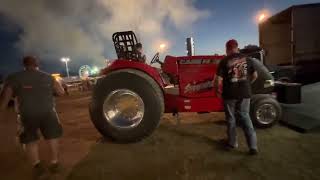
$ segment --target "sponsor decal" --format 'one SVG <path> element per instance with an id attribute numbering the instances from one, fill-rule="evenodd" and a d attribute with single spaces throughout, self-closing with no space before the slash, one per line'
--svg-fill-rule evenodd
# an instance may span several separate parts
<path id="1" fill-rule="evenodd" d="M 213 88 L 213 84 L 214 84 L 213 80 L 209 79 L 211 80 L 200 81 L 202 82 L 189 83 L 185 86 L 184 91 L 185 94 L 197 92 L 203 91 L 207 91 L 212 89 Z"/>
<path id="2" fill-rule="evenodd" d="M 190 59 L 192 60 L 188 59 L 189 60 L 185 59 L 183 59 L 179 61 L 179 64 L 218 64 L 219 62 L 219 60 L 215 59 Z"/>

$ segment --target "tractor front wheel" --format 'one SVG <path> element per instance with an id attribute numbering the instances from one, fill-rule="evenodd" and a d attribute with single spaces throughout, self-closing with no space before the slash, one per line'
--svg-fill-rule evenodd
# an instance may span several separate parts
<path id="1" fill-rule="evenodd" d="M 112 138 L 114 141 L 125 143 L 138 141 L 152 133 L 158 125 L 164 110 L 163 94 L 158 84 L 148 75 L 140 71 L 129 69 L 114 71 L 98 81 L 95 87 L 90 108 L 90 113 L 91 119 L 96 128 L 103 136 Z"/>

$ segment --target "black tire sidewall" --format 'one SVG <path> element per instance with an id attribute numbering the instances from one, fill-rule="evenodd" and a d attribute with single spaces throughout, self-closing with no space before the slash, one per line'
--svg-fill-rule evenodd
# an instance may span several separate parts
<path id="1" fill-rule="evenodd" d="M 150 134 L 154 131 L 158 125 L 162 114 L 160 106 L 161 106 L 161 102 L 158 102 L 161 100 L 152 86 L 147 80 L 132 73 L 120 72 L 121 73 L 112 74 L 100 80 L 95 87 L 93 95 L 92 105 L 90 109 L 92 116 L 92 120 L 94 124 L 101 134 L 110 137 L 116 141 L 123 142 L 132 142 L 137 141 Z M 127 89 L 134 92 L 140 96 L 144 103 L 145 109 L 144 116 L 142 120 L 139 125 L 133 128 L 124 128 L 120 129 L 113 126 L 106 121 L 103 111 L 103 106 L 104 102 L 108 95 L 113 91 L 119 89 Z"/>

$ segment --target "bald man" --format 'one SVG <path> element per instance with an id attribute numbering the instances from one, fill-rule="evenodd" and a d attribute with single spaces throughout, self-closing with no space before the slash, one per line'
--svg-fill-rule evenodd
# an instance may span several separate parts
<path id="1" fill-rule="evenodd" d="M 49 74 L 39 71 L 38 64 L 38 60 L 34 57 L 28 56 L 23 58 L 23 62 L 24 70 L 11 75 L 7 78 L 0 98 L 0 105 L 1 111 L 5 110 L 10 100 L 14 95 L 17 99 L 18 105 L 18 110 L 22 123 L 23 129 L 19 137 L 21 143 L 26 145 L 26 151 L 34 168 L 34 175 L 36 178 L 40 178 L 46 174 L 46 170 L 40 160 L 38 150 L 39 130 L 50 146 L 51 154 L 51 163 L 48 169 L 53 171 L 51 172 L 56 172 L 59 166 L 58 155 L 58 149 L 59 139 L 62 135 L 63 131 L 56 112 L 53 94 L 63 95 L 64 91 L 60 84 Z"/>

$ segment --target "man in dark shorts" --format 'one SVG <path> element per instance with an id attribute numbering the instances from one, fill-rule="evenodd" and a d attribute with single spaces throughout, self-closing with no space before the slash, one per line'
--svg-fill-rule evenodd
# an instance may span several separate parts
<path id="1" fill-rule="evenodd" d="M 56 112 L 53 94 L 63 95 L 64 91 L 60 84 L 50 75 L 38 70 L 38 60 L 34 57 L 28 56 L 23 58 L 24 70 L 11 75 L 6 79 L 3 91 L 1 93 L 0 105 L 1 111 L 5 109 L 10 99 L 14 96 L 17 98 L 18 104 L 18 108 L 21 118 L 23 129 L 19 137 L 22 144 L 26 144 L 26 151 L 34 168 L 35 177 L 36 176 L 40 177 L 46 174 L 45 169 L 40 160 L 38 150 L 39 130 L 50 146 L 51 154 L 51 163 L 48 169 L 55 173 L 59 169 L 58 153 L 59 139 L 62 135 L 63 131 Z"/>
<path id="2" fill-rule="evenodd" d="M 239 53 L 238 44 L 236 40 L 231 40 L 226 43 L 226 51 L 227 55 L 219 64 L 215 80 L 215 86 L 218 96 L 222 96 L 224 103 L 225 114 L 227 122 L 227 132 L 228 138 L 226 143 L 227 149 L 233 149 L 238 147 L 238 143 L 236 137 L 236 114 L 238 113 L 241 124 L 245 134 L 246 140 L 250 150 L 249 152 L 252 156 L 258 153 L 257 142 L 256 134 L 251 120 L 249 114 L 250 105 L 251 89 L 251 84 L 256 80 L 258 75 L 253 66 L 251 59 L 250 59 Z M 220 88 L 220 87 L 222 87 L 222 92 Z"/>

